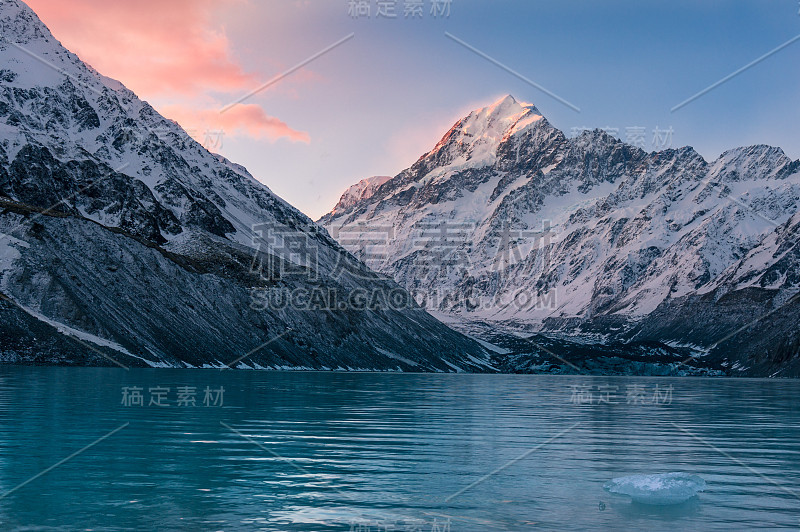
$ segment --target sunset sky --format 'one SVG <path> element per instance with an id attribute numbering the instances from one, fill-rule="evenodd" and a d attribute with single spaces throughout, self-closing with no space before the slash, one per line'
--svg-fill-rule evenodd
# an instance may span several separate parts
<path id="1" fill-rule="evenodd" d="M 563 0 L 559 2 L 452 0 L 449 14 L 431 14 L 431 0 L 424 0 L 422 17 L 404 18 L 405 0 L 383 3 L 395 6 L 396 18 L 378 17 L 378 0 L 370 1 L 370 16 L 352 17 L 348 0 L 140 0 L 136 2 L 108 0 L 26 0 L 62 43 L 99 71 L 121 81 L 212 149 L 243 165 L 271 189 L 315 219 L 329 210 L 346 187 L 370 175 L 395 175 L 429 149 L 459 117 L 508 93 L 534 104 L 568 136 L 577 128 L 616 128 L 624 141 L 627 127 L 645 128 L 648 151 L 656 128 L 672 130 L 672 146 L 692 145 L 708 160 L 730 147 L 760 143 L 781 146 L 793 159 L 800 156 L 800 41 L 789 45 L 673 113 L 674 106 L 800 34 L 800 7 L 796 0 L 720 2 L 671 1 L 665 2 Z M 266 89 L 221 114 L 221 108 L 352 33 L 353 37 Z M 581 109 L 580 113 L 445 36 L 446 31 Z"/>

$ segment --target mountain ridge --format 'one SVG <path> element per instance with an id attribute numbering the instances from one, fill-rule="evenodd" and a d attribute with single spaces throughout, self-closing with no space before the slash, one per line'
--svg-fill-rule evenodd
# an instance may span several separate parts
<path id="1" fill-rule="evenodd" d="M 482 346 L 446 327 L 406 298 L 407 293 L 394 283 L 369 271 L 312 221 L 262 185 L 242 167 L 204 149 L 173 121 L 165 118 L 120 83 L 101 75 L 59 44 L 30 8 L 18 0 L 0 0 L 0 21 L 4 29 L 0 46 L 0 273 L 0 340 L 0 361 L 34 364 L 213 367 L 406 371 L 493 371 Z"/>
<path id="2" fill-rule="evenodd" d="M 800 288 L 792 269 L 800 266 L 795 217 L 800 209 L 800 162 L 789 159 L 780 148 L 762 145 L 733 148 L 709 163 L 690 146 L 648 153 L 599 130 L 586 131 L 569 139 L 543 116 L 517 123 L 532 108 L 507 96 L 458 120 L 433 149 L 383 185 L 372 197 L 319 220 L 343 245 L 377 271 L 394 278 L 431 311 L 465 320 L 502 324 L 517 323 L 524 331 L 574 336 L 589 335 L 601 341 L 654 341 L 696 345 L 713 353 L 709 359 L 761 375 L 780 370 L 797 374 L 799 353 L 791 347 L 797 334 L 787 328 L 773 338 L 774 343 L 764 354 L 751 352 L 741 335 L 748 331 L 745 315 L 754 318 L 772 311 L 774 318 Z M 700 302 L 711 321 L 704 319 L 709 335 L 690 326 L 691 305 Z M 723 315 L 717 302 L 738 295 L 738 317 Z M 731 333 L 740 341 L 734 353 L 722 353 L 720 343 Z M 774 355 L 787 362 L 778 368 L 762 362 Z M 375 227 L 385 228 L 385 235 L 375 235 Z M 521 306 L 519 298 L 532 302 Z"/>

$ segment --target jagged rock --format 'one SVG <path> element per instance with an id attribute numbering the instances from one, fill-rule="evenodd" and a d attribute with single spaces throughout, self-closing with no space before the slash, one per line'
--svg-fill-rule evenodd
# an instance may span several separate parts
<path id="1" fill-rule="evenodd" d="M 798 212 L 800 208 L 800 161 L 792 161 L 778 148 L 760 145 L 730 150 L 709 164 L 690 147 L 647 153 L 596 129 L 569 139 L 547 121 L 534 105 L 522 104 L 508 96 L 459 120 L 431 151 L 363 199 L 339 207 L 319 220 L 345 247 L 377 271 L 394 278 L 430 309 L 464 321 L 524 324 L 527 330 L 594 338 L 595 342 L 650 341 L 692 345 L 712 351 L 707 359 L 726 364 L 732 374 L 800 376 L 795 296 L 800 288 L 798 256 Z M 738 329 L 772 311 L 759 328 L 770 333 L 747 341 Z"/>

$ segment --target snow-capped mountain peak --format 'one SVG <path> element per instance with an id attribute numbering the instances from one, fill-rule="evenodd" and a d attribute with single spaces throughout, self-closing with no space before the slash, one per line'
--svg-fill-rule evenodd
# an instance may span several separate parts
<path id="1" fill-rule="evenodd" d="M 444 156 L 452 160 L 458 159 L 459 156 L 471 161 L 471 165 L 489 164 L 500 143 L 543 119 L 542 115 L 534 105 L 520 103 L 510 94 L 488 106 L 471 112 L 468 116 L 458 121 L 425 157 L 432 157 L 443 151 L 449 152 Z"/>
<path id="2" fill-rule="evenodd" d="M 515 123 L 524 117 L 537 117 L 541 118 L 541 114 L 533 104 L 521 102 L 517 101 L 512 95 L 506 95 L 488 106 L 474 111 L 469 116 L 475 118 L 477 122 L 484 121 L 488 127 L 492 127 L 496 124 L 502 127 L 503 125 L 508 126 Z"/>
<path id="3" fill-rule="evenodd" d="M 72 53 L 65 49 L 38 17 L 28 6 L 19 0 L 0 0 L 0 46 L 3 50 L 3 84 L 23 88 L 42 87 L 46 86 L 55 87 L 69 79 L 76 84 L 82 84 L 91 90 L 102 91 L 104 78 L 85 65 Z M 112 84 L 119 83 L 109 79 Z"/>
<path id="4" fill-rule="evenodd" d="M 339 201 L 331 212 L 341 212 L 346 210 L 358 202 L 369 199 L 381 185 L 391 179 L 391 176 L 374 176 L 363 179 L 350 187 L 343 193 Z"/>
<path id="5" fill-rule="evenodd" d="M 768 293 L 739 295 L 741 311 L 724 313 L 718 320 L 736 330 L 747 315 L 757 315 L 765 300 L 779 304 L 800 290 L 800 279 L 788 270 L 800 266 L 797 226 L 788 222 L 800 209 L 800 161 L 791 161 L 780 148 L 760 145 L 731 149 L 709 164 L 691 146 L 648 153 L 596 129 L 570 139 L 548 122 L 533 106 L 520 104 L 509 95 L 460 119 L 431 152 L 384 184 L 371 197 L 328 214 L 320 220 L 335 235 L 346 235 L 345 247 L 416 294 L 430 308 L 472 320 L 524 323 L 530 328 L 568 332 L 604 329 L 600 324 L 614 323 L 615 334 L 710 345 L 712 337 L 675 326 L 666 333 L 650 320 L 698 319 L 681 305 L 697 305 L 696 298 L 715 297 L 758 285 Z M 376 245 L 375 227 L 387 229 L 382 245 Z M 703 315 L 712 316 L 720 310 L 706 307 Z"/>
<path id="6" fill-rule="evenodd" d="M 272 220 L 269 207 L 291 212 L 310 227 L 310 221 L 260 184 L 242 167 L 211 153 L 187 135 L 177 123 L 162 116 L 119 82 L 101 75 L 60 44 L 30 8 L 18 0 L 0 0 L 0 21 L 5 29 L 0 45 L 0 101 L 5 102 L 3 114 L 9 116 L 2 128 L 4 142 L 3 153 L 9 161 L 30 155 L 30 151 L 46 152 L 56 160 L 89 159 L 95 164 L 104 165 L 131 179 L 127 186 L 137 187 L 141 184 L 149 197 L 122 209 L 113 204 L 102 205 L 96 200 L 90 205 L 83 205 L 81 196 L 70 200 L 74 183 L 64 183 L 62 189 L 48 191 L 54 204 L 63 199 L 66 207 L 73 205 L 84 216 L 106 225 L 124 226 L 135 233 L 157 241 L 170 241 L 187 229 L 199 228 L 248 246 L 254 242 L 252 226 Z M 20 200 L 30 201 L 33 190 L 16 187 Z"/>
<path id="7" fill-rule="evenodd" d="M 41 23 L 37 15 L 24 3 L 18 0 L 0 0 L 0 23 L 2 26 L 2 40 L 17 42 L 23 44 L 29 44 L 34 41 L 42 40 L 46 41 L 54 39 L 48 28 Z"/>

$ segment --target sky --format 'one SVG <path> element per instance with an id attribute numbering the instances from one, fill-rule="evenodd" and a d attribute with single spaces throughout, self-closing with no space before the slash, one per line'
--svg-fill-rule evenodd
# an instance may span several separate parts
<path id="1" fill-rule="evenodd" d="M 248 168 L 258 180 L 315 220 L 331 209 L 347 186 L 372 175 L 396 175 L 431 148 L 459 118 L 510 93 L 519 100 L 534 103 L 550 122 L 570 136 L 585 128 L 605 128 L 623 140 L 637 140 L 646 150 L 691 145 L 709 161 L 732 147 L 755 144 L 779 145 L 793 160 L 800 157 L 800 39 L 775 50 L 800 34 L 799 0 L 696 1 L 466 0 L 174 0 L 26 0 L 57 38 L 100 72 L 123 83 L 211 149 Z M 772 51 L 770 55 L 678 109 L 678 105 Z"/>

